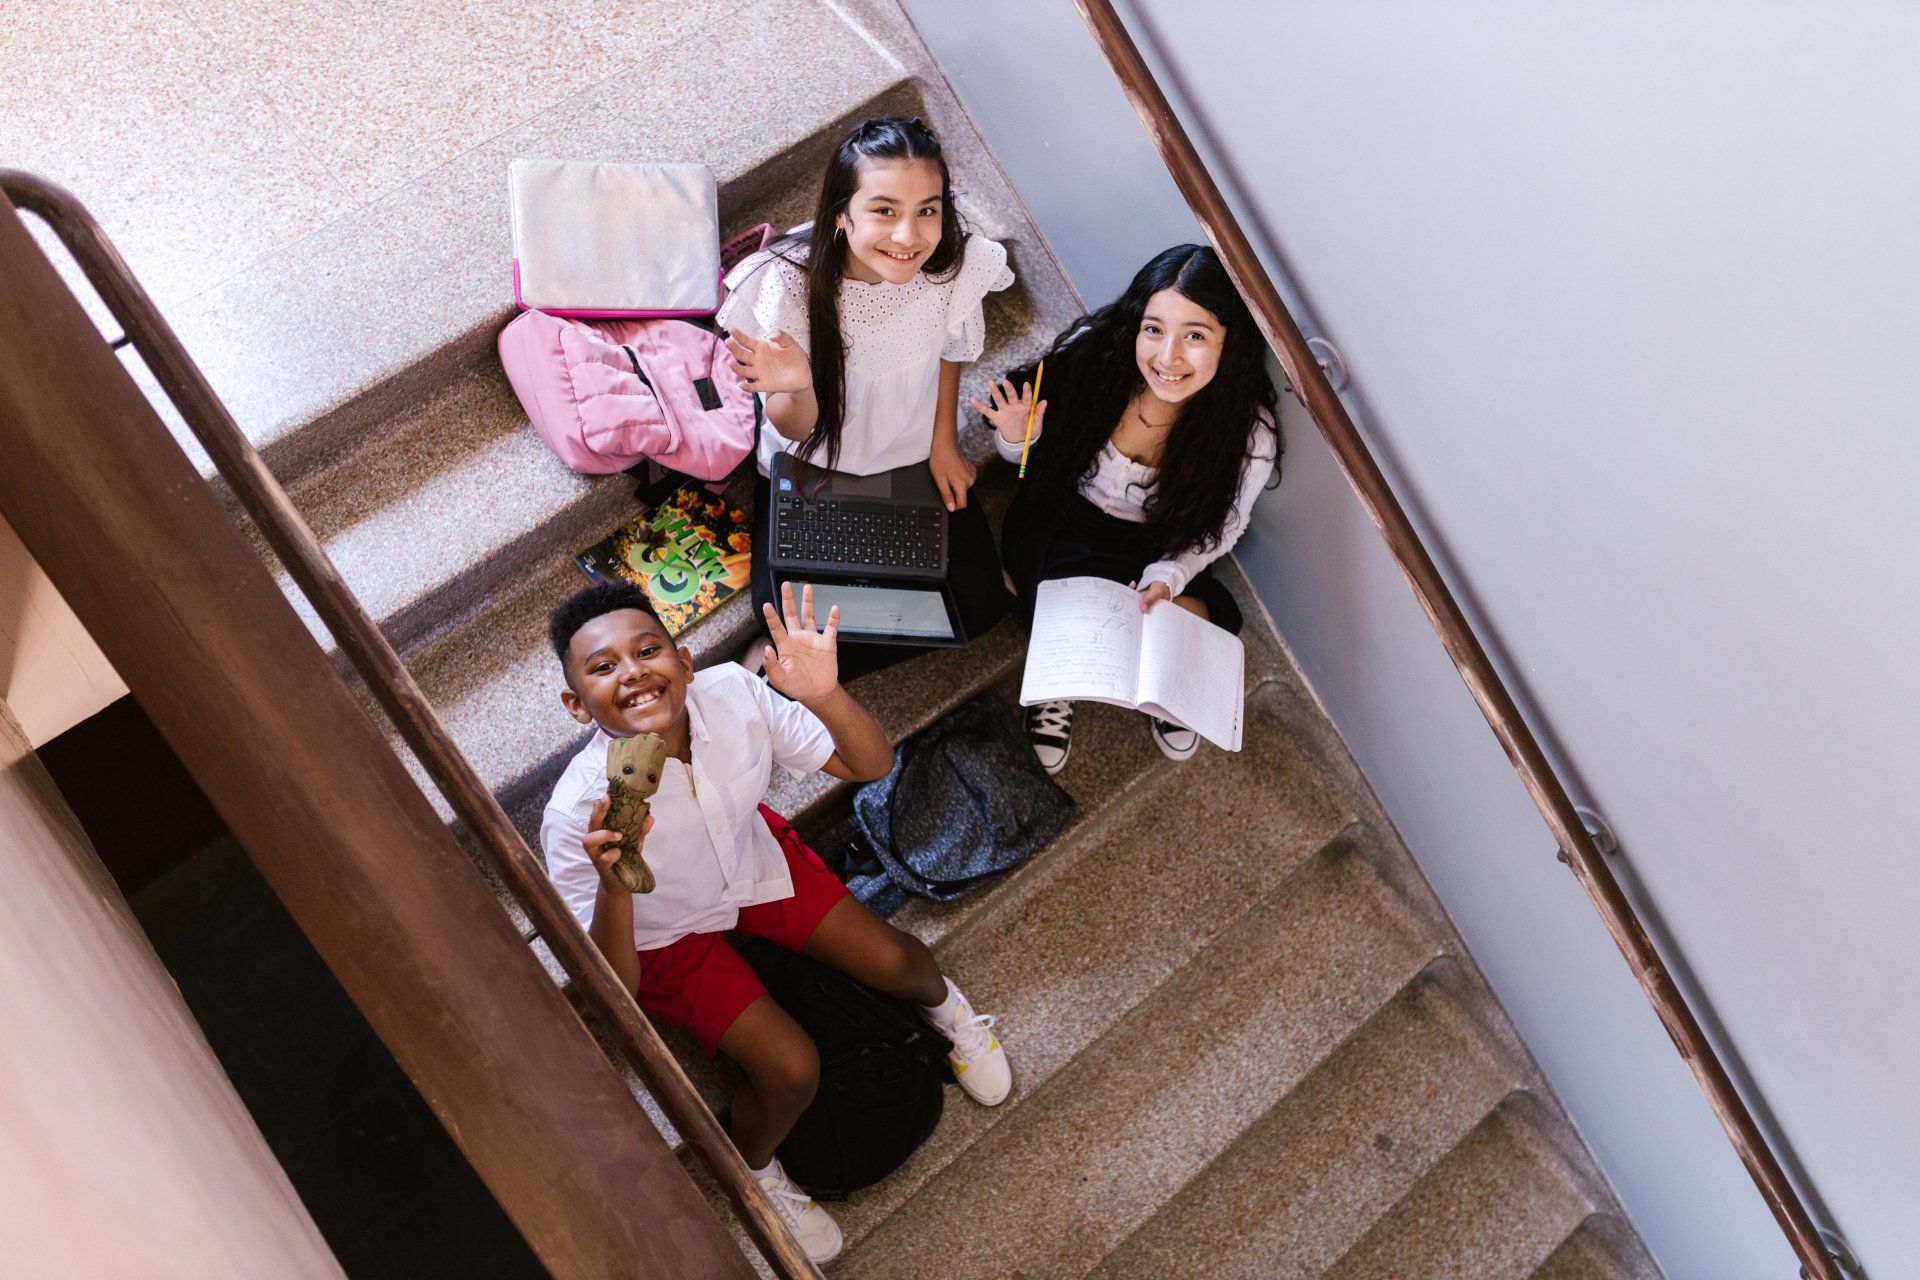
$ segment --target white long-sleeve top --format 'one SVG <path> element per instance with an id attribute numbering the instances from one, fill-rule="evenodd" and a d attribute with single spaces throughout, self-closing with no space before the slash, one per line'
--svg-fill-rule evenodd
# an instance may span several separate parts
<path id="1" fill-rule="evenodd" d="M 1254 437 L 1253 450 L 1243 466 L 1238 494 L 1217 542 L 1203 551 L 1198 545 L 1152 563 L 1143 570 L 1138 585 L 1143 589 L 1155 581 L 1166 583 L 1171 596 L 1179 596 L 1197 573 L 1233 548 L 1245 530 L 1253 504 L 1271 476 L 1278 455 L 1277 437 L 1271 420 L 1263 413 Z M 1133 523 L 1145 523 L 1145 507 L 1158 480 L 1158 468 L 1138 463 L 1119 451 L 1109 439 L 1098 456 L 1094 472 L 1079 485 L 1080 495 L 1107 514 Z M 1023 445 L 1022 440 L 1009 441 L 994 430 L 994 441 L 1002 458 L 1017 464 Z"/>

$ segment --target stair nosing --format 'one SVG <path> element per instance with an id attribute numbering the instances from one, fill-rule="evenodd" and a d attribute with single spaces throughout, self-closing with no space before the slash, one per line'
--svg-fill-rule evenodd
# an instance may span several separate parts
<path id="1" fill-rule="evenodd" d="M 1437 974 L 1453 958 L 1445 949 L 1444 942 L 1416 929 L 1436 950 L 1406 984 L 1352 1030 L 1209 1160 L 1197 1166 L 1164 1199 L 1158 1208 L 1119 1240 L 1082 1275 L 1088 1277 L 1100 1274 L 1143 1233 L 1153 1230 L 1162 1215 L 1177 1209 L 1184 1198 L 1213 1171 L 1231 1160 L 1256 1131 L 1299 1103 L 1299 1093 L 1323 1073 L 1398 1005 L 1426 999 L 1436 1007 L 1432 1017 L 1442 1025 L 1442 1034 L 1458 1043 L 1460 1051 L 1475 1058 L 1474 1070 L 1482 1079 L 1500 1082 L 1501 1088 L 1485 1106 L 1472 1113 L 1379 1214 L 1360 1224 L 1330 1260 L 1335 1260 L 1360 1240 L 1414 1186 L 1487 1118 L 1519 1086 L 1505 1064 L 1483 1044 L 1477 1024 L 1460 1005 L 1458 994 Z"/>
<path id="2" fill-rule="evenodd" d="M 1160 1009 L 1157 1001 L 1174 998 L 1165 994 L 1208 960 L 1209 955 L 1262 912 L 1280 906 L 1311 874 L 1337 874 L 1336 863 L 1344 858 L 1359 866 L 1383 897 L 1392 890 L 1371 866 L 1342 849 L 1330 835 L 1294 864 L 1260 896 L 1250 898 L 1206 940 L 1067 1058 L 1030 1093 L 1023 1087 L 992 1111 L 990 1120 L 930 1170 L 915 1187 L 870 1223 L 841 1224 L 849 1252 L 886 1227 L 898 1214 L 911 1213 L 914 1202 L 940 1184 L 953 1166 L 989 1135 L 1054 1093 L 1074 1086 L 1073 1072 L 1089 1070 L 1089 1054 L 1108 1040 L 1119 1044 L 1132 1024 Z M 1307 1064 L 1270 1106 L 1298 1087 L 1416 980 L 1440 954 L 1440 940 L 1412 926 L 1402 912 L 1384 909 L 1385 926 L 1424 954 L 1391 989 L 1382 993 Z M 1197 1166 L 1203 1168 L 1221 1155 L 1239 1137 L 1239 1133 Z M 1120 1243 L 1121 1236 L 1100 1253 L 1102 1258 Z M 1134 1227 L 1151 1220 L 1149 1212 Z"/>
<path id="3" fill-rule="evenodd" d="M 1533 1161 L 1538 1179 L 1557 1181 L 1582 1207 L 1570 1226 L 1556 1237 L 1556 1242 L 1525 1268 L 1528 1275 L 1537 1270 L 1578 1226 L 1599 1210 L 1555 1144 L 1535 1130 L 1535 1119 L 1520 1113 L 1546 1107 L 1539 1095 L 1522 1083 L 1507 1091 L 1496 1104 L 1428 1169 L 1425 1174 L 1368 1229 L 1329 1264 L 1325 1274 L 1332 1276 L 1384 1233 L 1395 1229 L 1411 1202 L 1448 1166 L 1461 1160 L 1495 1126 L 1507 1127 L 1515 1142 Z"/>

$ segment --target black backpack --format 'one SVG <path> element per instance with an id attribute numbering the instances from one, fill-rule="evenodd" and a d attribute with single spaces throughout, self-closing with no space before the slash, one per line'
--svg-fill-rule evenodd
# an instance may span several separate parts
<path id="1" fill-rule="evenodd" d="M 772 997 L 814 1039 L 821 1061 L 819 1092 L 776 1151 L 782 1165 L 795 1182 L 818 1199 L 835 1200 L 874 1183 L 901 1165 L 932 1133 L 942 1114 L 945 1083 L 954 1077 L 946 1059 L 951 1044 L 903 1002 L 877 993 L 827 965 L 763 939 L 744 939 L 739 949 Z"/>

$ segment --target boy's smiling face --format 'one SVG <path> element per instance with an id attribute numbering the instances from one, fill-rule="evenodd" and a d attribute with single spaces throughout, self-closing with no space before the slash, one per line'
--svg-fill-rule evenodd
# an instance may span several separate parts
<path id="1" fill-rule="evenodd" d="M 636 609 L 620 609 L 595 617 L 580 627 L 571 639 L 564 667 L 568 687 L 560 696 L 569 713 L 582 724 L 596 724 L 613 737 L 627 738 L 650 732 L 665 738 L 670 753 L 683 755 L 687 740 L 686 690 L 693 677 L 690 652 L 675 647 L 660 621 Z"/>

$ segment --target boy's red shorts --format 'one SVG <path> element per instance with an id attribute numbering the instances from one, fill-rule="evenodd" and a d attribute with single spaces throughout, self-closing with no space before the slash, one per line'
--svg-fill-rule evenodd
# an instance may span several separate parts
<path id="1" fill-rule="evenodd" d="M 640 973 L 637 1002 L 651 1016 L 688 1030 L 710 1057 L 717 1053 L 719 1040 L 748 1005 L 767 991 L 724 933 L 692 933 L 660 948 L 639 951 Z M 766 938 L 795 951 L 802 950 L 823 918 L 849 891 L 778 813 L 761 804 L 760 811 L 783 851 L 793 884 L 792 896 L 740 910 L 737 931 Z"/>

